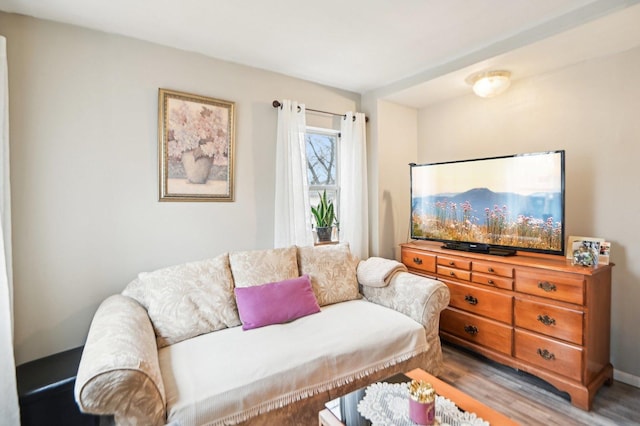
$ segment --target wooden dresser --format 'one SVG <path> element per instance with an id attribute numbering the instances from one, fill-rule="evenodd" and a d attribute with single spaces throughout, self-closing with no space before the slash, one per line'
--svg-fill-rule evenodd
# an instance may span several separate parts
<path id="1" fill-rule="evenodd" d="M 402 261 L 412 273 L 436 278 L 446 283 L 451 293 L 450 305 L 441 315 L 440 334 L 443 339 L 470 349 L 498 362 L 540 377 L 571 396 L 572 404 L 586 410 L 591 408 L 593 397 L 601 386 L 612 382 L 613 368 L 610 362 L 610 342 L 611 265 L 600 265 L 594 268 L 575 266 L 561 256 L 542 255 L 520 252 L 515 256 L 504 257 L 442 249 L 441 243 L 415 242 L 402 245 Z"/>

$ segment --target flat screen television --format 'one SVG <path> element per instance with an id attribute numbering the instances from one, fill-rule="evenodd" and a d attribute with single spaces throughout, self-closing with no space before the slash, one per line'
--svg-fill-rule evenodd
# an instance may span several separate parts
<path id="1" fill-rule="evenodd" d="M 412 239 L 439 241 L 447 248 L 501 255 L 510 255 L 520 251 L 527 251 L 560 255 L 564 254 L 565 180 L 564 163 L 565 151 L 555 151 L 426 164 L 410 164 L 411 200 L 410 234 Z"/>

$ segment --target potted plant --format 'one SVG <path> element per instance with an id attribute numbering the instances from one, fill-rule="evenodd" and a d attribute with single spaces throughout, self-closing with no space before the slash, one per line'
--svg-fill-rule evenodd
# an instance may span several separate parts
<path id="1" fill-rule="evenodd" d="M 317 207 L 310 207 L 315 220 L 318 239 L 321 242 L 326 242 L 331 241 L 332 234 L 334 225 L 338 225 L 336 214 L 335 214 L 333 201 L 328 201 L 327 198 L 326 189 L 321 195 L 319 192 L 320 200 Z"/>

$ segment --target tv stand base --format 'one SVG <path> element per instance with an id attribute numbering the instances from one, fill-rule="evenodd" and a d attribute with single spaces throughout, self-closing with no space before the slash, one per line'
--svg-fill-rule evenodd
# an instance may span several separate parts
<path id="1" fill-rule="evenodd" d="M 516 254 L 516 250 L 492 247 L 487 244 L 457 243 L 445 243 L 442 248 L 446 249 L 462 251 L 486 254 L 500 256 L 512 256 Z"/>

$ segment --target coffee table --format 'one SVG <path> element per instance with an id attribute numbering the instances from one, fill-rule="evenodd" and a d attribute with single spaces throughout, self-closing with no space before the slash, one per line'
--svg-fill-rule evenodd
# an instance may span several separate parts
<path id="1" fill-rule="evenodd" d="M 451 400 L 462 410 L 474 413 L 492 425 L 508 426 L 519 424 L 515 421 L 485 405 L 459 390 L 420 369 L 415 369 L 407 373 L 394 376 L 382 381 L 393 383 L 407 382 L 411 379 L 421 380 L 431 383 L 438 394 Z M 357 410 L 358 402 L 364 397 L 366 386 L 326 404 L 327 408 L 319 412 L 319 426 L 371 426 L 370 422 L 359 414 Z"/>

